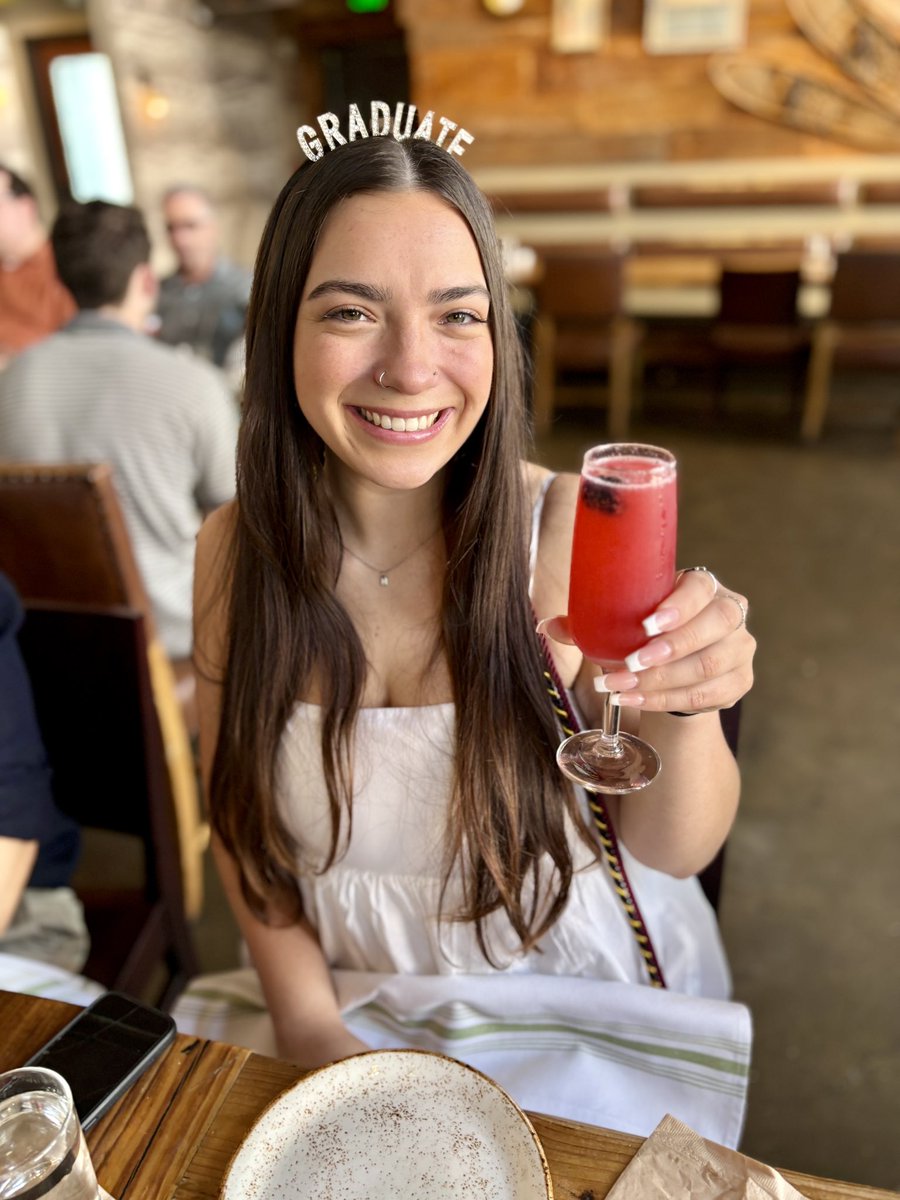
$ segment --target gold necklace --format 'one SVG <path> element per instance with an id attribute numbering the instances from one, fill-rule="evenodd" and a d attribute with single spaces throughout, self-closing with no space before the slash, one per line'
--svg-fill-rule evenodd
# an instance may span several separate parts
<path id="1" fill-rule="evenodd" d="M 344 551 L 366 567 L 376 573 L 379 577 L 379 585 L 384 588 L 389 586 L 389 575 L 401 567 L 421 549 L 438 535 L 440 528 L 433 532 L 430 536 L 416 546 L 400 560 L 388 568 L 380 568 L 368 562 L 351 549 L 345 543 L 343 547 Z"/>

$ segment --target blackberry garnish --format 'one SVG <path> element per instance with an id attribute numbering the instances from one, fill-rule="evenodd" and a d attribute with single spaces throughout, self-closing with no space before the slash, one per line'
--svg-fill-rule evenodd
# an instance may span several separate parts
<path id="1" fill-rule="evenodd" d="M 592 479 L 582 481 L 582 499 L 587 507 L 600 511 L 608 515 L 615 515 L 621 510 L 621 498 L 619 493 L 614 489 Z"/>

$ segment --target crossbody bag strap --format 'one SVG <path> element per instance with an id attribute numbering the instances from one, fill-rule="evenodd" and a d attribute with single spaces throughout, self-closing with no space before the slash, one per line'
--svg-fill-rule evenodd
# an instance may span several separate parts
<path id="1" fill-rule="evenodd" d="M 647 928 L 632 890 L 619 849 L 617 836 L 601 793 L 587 792 L 587 799 L 603 853 L 603 858 L 623 907 L 625 915 L 636 939 L 647 972 L 649 985 L 665 989 L 666 983 Z M 539 635 L 545 666 L 545 684 L 555 715 L 565 737 L 578 732 L 580 728 L 566 690 L 559 678 L 545 636 Z"/>

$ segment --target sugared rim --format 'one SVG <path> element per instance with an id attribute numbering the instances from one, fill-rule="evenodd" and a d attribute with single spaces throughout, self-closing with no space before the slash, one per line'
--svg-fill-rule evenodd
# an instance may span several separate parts
<path id="1" fill-rule="evenodd" d="M 676 475 L 677 465 L 674 453 L 664 448 L 642 443 L 610 443 L 592 447 L 585 452 L 581 473 L 582 478 L 596 482 L 602 482 L 620 487 L 626 487 L 669 480 Z M 634 460 L 626 466 L 607 466 L 613 460 Z"/>

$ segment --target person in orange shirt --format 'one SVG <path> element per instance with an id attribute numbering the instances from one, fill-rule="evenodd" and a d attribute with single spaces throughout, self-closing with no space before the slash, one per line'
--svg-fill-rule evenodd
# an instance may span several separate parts
<path id="1" fill-rule="evenodd" d="M 0 369 L 16 353 L 58 329 L 75 315 L 76 307 L 71 295 L 58 278 L 53 253 L 40 217 L 34 195 L 28 183 L 0 162 Z"/>

